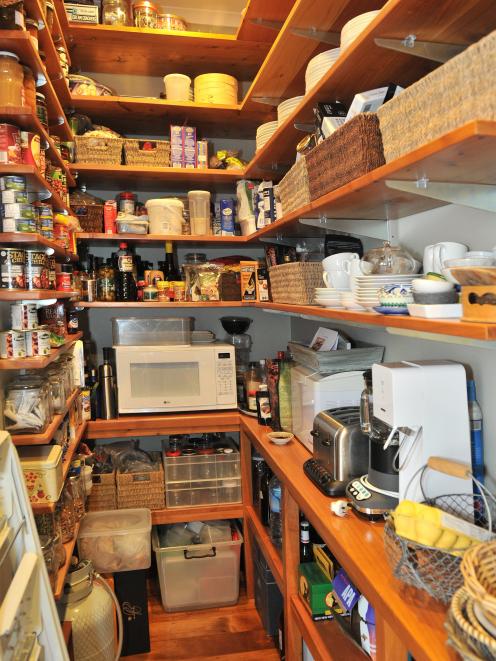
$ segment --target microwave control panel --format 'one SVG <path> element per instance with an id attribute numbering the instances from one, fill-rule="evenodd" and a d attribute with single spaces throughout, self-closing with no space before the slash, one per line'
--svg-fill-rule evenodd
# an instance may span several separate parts
<path id="1" fill-rule="evenodd" d="M 220 350 L 216 352 L 216 377 L 217 399 L 217 404 L 224 404 L 229 405 L 236 404 L 236 376 L 234 355 L 233 351 L 227 350 Z"/>

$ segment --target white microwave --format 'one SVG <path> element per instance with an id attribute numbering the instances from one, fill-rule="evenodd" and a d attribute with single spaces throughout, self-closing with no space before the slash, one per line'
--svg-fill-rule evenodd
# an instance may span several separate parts
<path id="1" fill-rule="evenodd" d="M 176 346 L 115 346 L 119 413 L 150 413 L 228 409 L 237 408 L 235 358 L 233 346 L 225 343 L 213 343 L 206 345 Z"/>

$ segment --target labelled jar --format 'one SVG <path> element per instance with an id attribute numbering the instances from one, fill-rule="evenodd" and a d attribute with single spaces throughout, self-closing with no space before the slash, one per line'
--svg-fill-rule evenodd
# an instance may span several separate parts
<path id="1" fill-rule="evenodd" d="M 157 28 L 158 22 L 158 9 L 148 0 L 141 0 L 133 4 L 133 14 L 135 27 L 144 28 Z"/>
<path id="2" fill-rule="evenodd" d="M 34 76 L 32 71 L 28 66 L 23 66 L 23 78 L 24 100 L 24 106 L 29 108 L 32 110 L 33 114 L 37 113 L 36 90 L 36 84 Z"/>
<path id="3" fill-rule="evenodd" d="M 4 0 L 0 4 L 0 30 L 25 30 L 25 12 L 22 0 Z"/>
<path id="4" fill-rule="evenodd" d="M 24 79 L 23 68 L 19 61 L 18 56 L 14 53 L 7 51 L 0 51 L 0 106 L 19 107 L 23 107 L 23 91 Z"/>

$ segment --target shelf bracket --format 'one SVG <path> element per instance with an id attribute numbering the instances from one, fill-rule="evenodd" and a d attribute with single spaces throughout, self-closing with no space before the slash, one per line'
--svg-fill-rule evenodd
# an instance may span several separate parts
<path id="1" fill-rule="evenodd" d="M 440 43 L 425 41 L 419 41 L 415 34 L 409 34 L 403 39 L 374 38 L 375 44 L 381 47 L 420 57 L 437 62 L 444 63 L 467 48 L 466 45 Z"/>
<path id="2" fill-rule="evenodd" d="M 278 106 L 282 99 L 278 97 L 258 96 L 254 96 L 250 98 L 254 102 L 267 105 L 274 106 Z"/>
<path id="3" fill-rule="evenodd" d="M 258 17 L 249 19 L 249 22 L 255 25 L 274 30 L 279 31 L 282 27 L 284 23 L 279 21 L 273 21 L 265 19 Z"/>
<path id="4" fill-rule="evenodd" d="M 340 219 L 327 218 L 325 215 L 315 219 L 309 218 L 300 218 L 299 223 L 305 225 L 320 228 L 324 230 L 331 230 L 373 239 L 384 240 L 392 240 L 392 228 L 390 224 L 395 221 L 374 220 Z"/>
<path id="5" fill-rule="evenodd" d="M 302 131 L 306 133 L 311 133 L 315 131 L 315 125 L 311 123 L 308 123 L 294 122 L 294 128 L 297 130 Z"/>
<path id="6" fill-rule="evenodd" d="M 291 164 L 287 163 L 282 163 L 274 162 L 269 165 L 263 166 L 264 165 L 257 166 L 257 170 L 264 172 L 268 172 L 277 173 L 284 171 L 291 167 Z"/>
<path id="7" fill-rule="evenodd" d="M 386 180 L 386 185 L 390 188 L 412 194 L 430 198 L 448 203 L 460 205 L 492 212 L 496 212 L 496 185 L 488 184 L 484 184 L 441 182 L 430 182 L 427 177 L 423 177 L 415 181 L 391 180 Z"/>
<path id="8" fill-rule="evenodd" d="M 328 32 L 317 29 L 318 28 L 314 26 L 307 28 L 294 28 L 290 30 L 292 34 L 335 46 L 340 46 L 340 33 L 334 32 Z"/>

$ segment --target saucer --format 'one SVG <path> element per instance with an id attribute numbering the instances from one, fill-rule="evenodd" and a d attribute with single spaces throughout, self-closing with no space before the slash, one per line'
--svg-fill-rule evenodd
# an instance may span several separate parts
<path id="1" fill-rule="evenodd" d="M 409 315 L 408 308 L 406 307 L 394 307 L 380 306 L 376 306 L 372 309 L 381 314 L 390 315 Z"/>
<path id="2" fill-rule="evenodd" d="M 294 439 L 294 434 L 287 432 L 271 432 L 266 435 L 270 441 L 279 446 L 286 445 Z"/>

